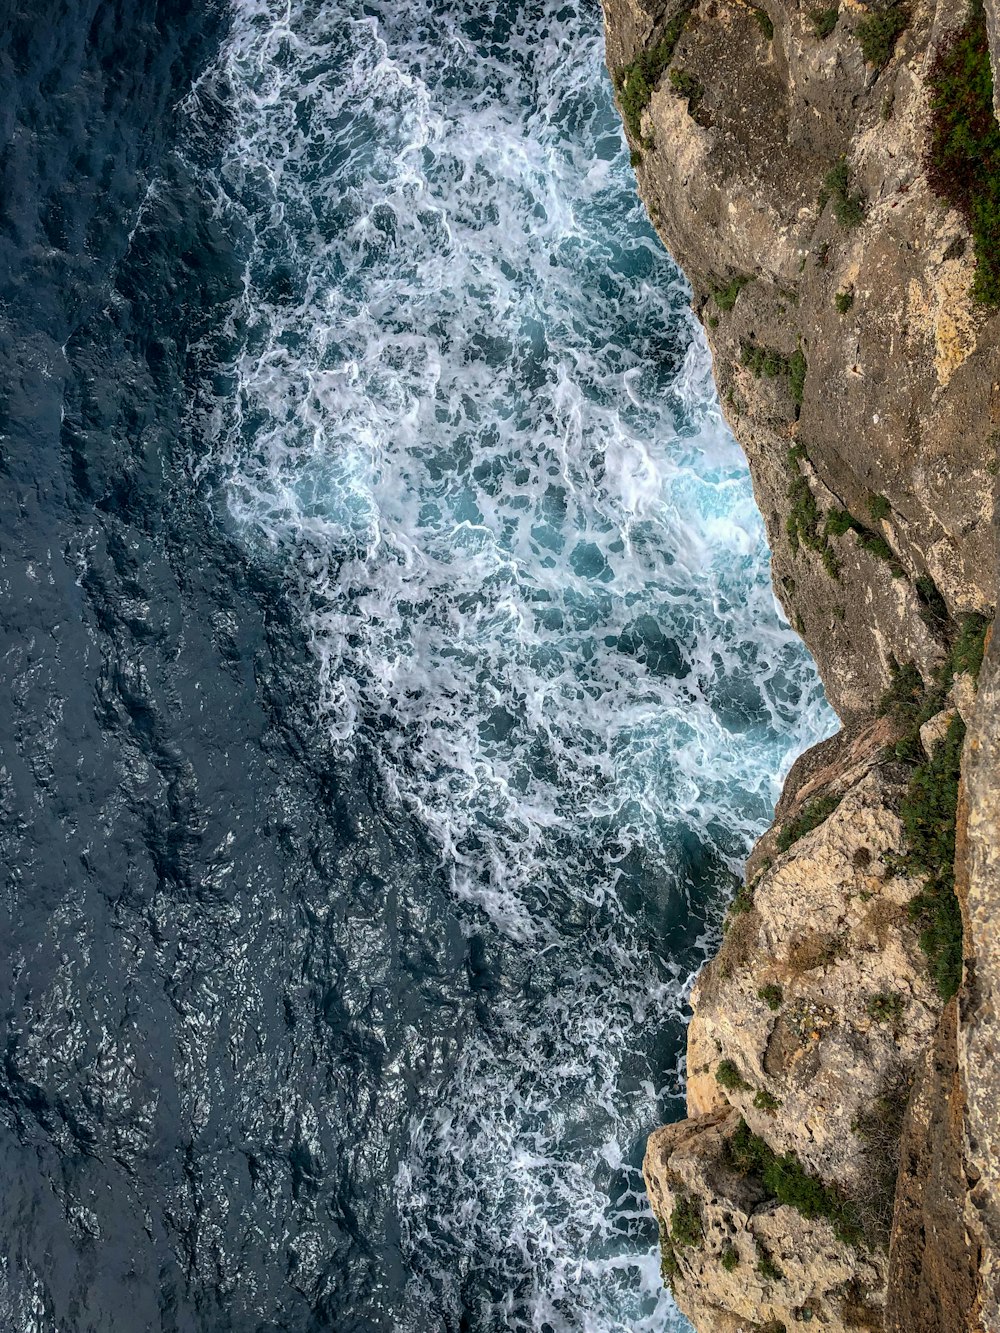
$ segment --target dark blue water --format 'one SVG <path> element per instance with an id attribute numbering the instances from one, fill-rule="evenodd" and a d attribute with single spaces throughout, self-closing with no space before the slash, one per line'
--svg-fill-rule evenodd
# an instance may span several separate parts
<path id="1" fill-rule="evenodd" d="M 641 1330 L 674 1326 L 637 1171 L 647 1130 L 679 1109 L 684 985 L 704 954 L 747 843 L 766 820 L 780 767 L 826 721 L 811 671 L 770 599 L 766 551 L 742 462 L 721 423 L 682 283 L 640 215 L 603 69 L 597 5 L 126 3 L 65 2 L 0 10 L 2 191 L 0 368 L 0 585 L 3 1066 L 0 1070 L 0 1327 L 21 1333 L 154 1330 Z"/>

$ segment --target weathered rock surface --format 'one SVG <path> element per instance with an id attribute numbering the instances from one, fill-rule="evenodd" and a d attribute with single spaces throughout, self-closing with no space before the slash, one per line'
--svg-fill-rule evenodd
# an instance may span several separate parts
<path id="1" fill-rule="evenodd" d="M 995 497 L 1000 461 L 1000 314 L 972 298 L 977 255 L 965 216 L 934 194 L 926 177 L 933 59 L 969 15 L 965 0 L 913 0 L 880 68 L 865 61 L 859 36 L 892 2 L 805 6 L 782 0 L 605 0 L 608 61 L 626 109 L 639 188 L 657 229 L 690 280 L 728 418 L 747 455 L 773 553 L 775 590 L 812 652 L 845 730 L 801 758 L 790 773 L 773 828 L 758 844 L 720 952 L 698 980 L 688 1041 L 688 1119 L 652 1134 L 644 1167 L 677 1300 L 699 1329 L 731 1333 L 817 1320 L 822 1328 L 889 1328 L 918 1333 L 1000 1332 L 1000 900 L 1000 646 L 991 645 L 979 682 L 961 672 L 918 736 L 926 755 L 943 745 L 956 711 L 967 727 L 957 818 L 955 882 L 964 920 L 965 985 L 946 1008 L 930 979 L 909 906 L 922 883 L 901 873 L 901 801 L 914 770 L 892 758 L 893 724 L 876 712 L 897 663 L 913 663 L 930 688 L 966 613 L 995 611 L 998 579 Z M 741 1124 L 853 1207 L 866 1224 L 859 1244 L 838 1240 L 828 1221 L 781 1203 L 759 1176 L 734 1170 L 729 1145 Z M 628 69 L 675 34 L 682 7 L 688 12 L 669 58 L 649 76 L 649 96 L 629 103 Z M 985 18 L 995 68 L 1000 57 L 1000 6 L 987 0 Z M 760 1273 L 757 1246 L 773 1256 L 781 1281 Z M 814 826 L 790 844 L 781 834 L 803 819 Z"/>
<path id="2" fill-rule="evenodd" d="M 965 906 L 967 967 L 958 1038 L 958 1064 L 964 1101 L 964 1170 L 970 1189 L 964 1213 L 971 1233 L 982 1250 L 980 1308 L 981 1327 L 991 1332 L 1000 1328 L 1000 636 L 993 634 L 981 674 L 978 703 L 968 738 L 965 771 L 965 837 L 958 854 L 964 863 L 958 884 Z"/>
<path id="3" fill-rule="evenodd" d="M 642 119 L 643 140 L 636 145 L 638 186 L 654 220 L 691 282 L 713 353 L 721 397 L 748 458 L 773 553 L 776 592 L 814 652 L 831 701 L 844 717 L 867 713 L 888 682 L 890 660 L 913 661 L 929 672 L 941 658 L 941 636 L 915 585 L 918 576 L 930 574 L 951 612 L 995 607 L 997 580 L 993 518 L 1000 420 L 1000 316 L 972 300 L 973 248 L 964 219 L 930 192 L 923 170 L 928 118 L 927 68 L 937 44 L 963 20 L 965 3 L 916 3 L 892 59 L 880 74 L 865 65 L 855 32 L 864 5 L 845 5 L 832 35 L 817 38 L 806 6 L 701 0 L 690 13 L 671 64 L 699 86 L 696 113 L 667 77 L 660 78 Z M 789 536 L 789 484 L 802 473 L 821 515 L 844 509 L 891 548 L 892 562 L 862 546 L 853 530 L 825 541 L 840 572 L 832 578 L 821 552 Z M 677 7 L 657 0 L 607 0 L 609 65 L 625 68 L 644 44 L 656 43 Z M 790 357 L 801 350 L 807 366 L 799 404 L 794 401 L 788 373 L 758 374 L 743 362 L 749 345 Z M 842 226 L 824 178 L 842 158 L 848 165 L 850 191 L 864 198 L 860 225 Z M 748 279 L 730 310 L 714 296 L 735 278 Z M 765 11 L 775 32 L 768 41 L 756 16 Z M 794 465 L 787 456 L 793 442 L 805 451 Z M 844 313 L 835 304 L 838 293 L 853 299 Z"/>
<path id="4" fill-rule="evenodd" d="M 838 1331 L 866 1326 L 858 1318 L 881 1319 L 881 1310 L 865 1297 L 883 1287 L 885 1258 L 877 1252 L 867 1259 L 837 1239 L 830 1224 L 822 1219 L 807 1221 L 793 1208 L 768 1200 L 756 1183 L 733 1170 L 727 1159 L 727 1144 L 738 1127 L 738 1112 L 718 1112 L 657 1130 L 650 1136 L 644 1167 L 649 1197 L 658 1216 L 669 1219 L 679 1200 L 698 1200 L 702 1238 L 695 1246 L 665 1240 L 677 1267 L 675 1286 L 691 1297 L 683 1306 L 698 1328 L 720 1333 L 749 1333 L 776 1320 L 784 1324 L 816 1320 L 821 1327 Z"/>

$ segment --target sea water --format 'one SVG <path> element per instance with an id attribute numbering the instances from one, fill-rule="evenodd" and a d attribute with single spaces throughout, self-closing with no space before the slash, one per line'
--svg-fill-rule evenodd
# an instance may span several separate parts
<path id="1" fill-rule="evenodd" d="M 401 1330 L 658 1330 L 684 1327 L 660 1281 L 657 1245 L 639 1174 L 645 1134 L 681 1111 L 684 1002 L 693 975 L 718 938 L 720 916 L 793 756 L 832 726 L 811 663 L 773 601 L 764 536 L 743 458 L 723 422 L 686 283 L 652 231 L 639 202 L 604 62 L 600 11 L 587 0 L 499 3 L 237 0 L 223 51 L 186 100 L 183 151 L 198 165 L 217 220 L 237 241 L 242 286 L 202 353 L 216 365 L 213 383 L 191 410 L 197 425 L 192 459 L 213 517 L 257 563 L 277 572 L 309 640 L 320 724 L 337 746 L 372 768 L 381 804 L 421 828 L 471 948 L 467 990 L 451 999 L 461 1018 L 390 1131 L 389 1173 L 402 1282 L 372 1289 L 372 1306 Z M 358 1075 L 394 1107 L 392 1060 Z M 414 945 L 432 978 L 437 943 L 431 929 Z M 420 985 L 391 965 L 377 985 Z M 353 965 L 374 966 L 362 947 Z"/>

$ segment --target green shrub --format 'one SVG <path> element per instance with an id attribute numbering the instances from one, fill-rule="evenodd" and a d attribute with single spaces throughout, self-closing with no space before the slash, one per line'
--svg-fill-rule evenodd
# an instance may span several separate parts
<path id="1" fill-rule="evenodd" d="M 954 715 L 947 732 L 929 757 L 924 755 L 918 729 L 944 707 L 963 639 L 959 634 L 931 689 L 927 689 L 913 664 L 900 667 L 893 662 L 891 685 L 879 705 L 879 713 L 892 715 L 904 730 L 894 750 L 897 756 L 916 765 L 899 809 L 906 843 L 896 868 L 909 876 L 922 876 L 925 883 L 909 904 L 910 917 L 920 926 L 920 945 L 927 956 L 929 969 L 941 996 L 947 1000 L 958 991 L 962 976 L 962 917 L 954 889 L 955 830 L 961 756 L 965 731 L 961 716 Z"/>
<path id="2" fill-rule="evenodd" d="M 673 1281 L 679 1271 L 679 1267 L 666 1225 L 660 1220 L 659 1227 L 659 1239 L 661 1258 L 660 1272 L 662 1280 L 665 1286 L 672 1287 Z"/>
<path id="3" fill-rule="evenodd" d="M 779 1010 L 783 1002 L 783 990 L 781 986 L 773 983 L 769 983 L 758 990 L 758 996 L 767 1006 L 773 1012 Z"/>
<path id="4" fill-rule="evenodd" d="M 711 294 L 719 310 L 728 313 L 733 309 L 741 291 L 752 279 L 747 276 L 738 275 L 723 287 L 719 287 L 712 290 Z"/>
<path id="5" fill-rule="evenodd" d="M 729 904 L 726 921 L 724 928 L 728 928 L 728 926 L 734 918 L 743 913 L 753 910 L 754 904 L 754 898 L 752 889 L 744 883 L 739 888 Z"/>
<path id="6" fill-rule="evenodd" d="M 852 308 L 854 301 L 854 294 L 853 290 L 845 290 L 836 294 L 834 299 L 835 307 L 838 313 L 845 314 Z"/>
<path id="7" fill-rule="evenodd" d="M 856 519 L 848 509 L 831 509 L 827 516 L 827 523 L 825 529 L 829 536 L 842 537 L 849 532 L 854 532 L 861 551 L 867 551 L 869 556 L 875 556 L 877 560 L 884 560 L 891 570 L 893 579 L 901 579 L 906 571 L 896 558 L 896 554 L 880 532 L 874 532 Z"/>
<path id="8" fill-rule="evenodd" d="M 738 1252 L 731 1244 L 723 1250 L 721 1257 L 721 1265 L 725 1271 L 731 1273 L 737 1268 L 740 1262 L 740 1257 Z"/>
<path id="9" fill-rule="evenodd" d="M 943 1000 L 950 999 L 961 986 L 963 930 L 961 912 L 954 888 L 955 831 L 961 754 L 966 729 L 957 712 L 945 735 L 926 762 L 917 766 L 899 810 L 907 845 L 901 867 L 909 873 L 926 875 L 923 887 L 909 904 L 910 917 L 920 926 L 919 944 L 927 956 L 931 975 Z"/>
<path id="10" fill-rule="evenodd" d="M 888 563 L 893 577 L 897 578 L 905 576 L 905 569 L 896 556 L 887 540 L 882 534 L 874 532 L 855 521 L 853 525 L 859 547 L 874 557 Z"/>
<path id="11" fill-rule="evenodd" d="M 991 622 L 983 615 L 976 613 L 969 613 L 962 617 L 958 636 L 953 646 L 951 654 L 951 666 L 954 674 L 968 673 L 977 681 L 984 657 L 986 635 Z"/>
<path id="12" fill-rule="evenodd" d="M 689 112 L 693 117 L 704 94 L 704 88 L 700 81 L 689 72 L 677 69 L 671 69 L 668 74 L 671 85 L 678 94 L 687 100 Z"/>
<path id="13" fill-rule="evenodd" d="M 790 397 L 798 409 L 802 405 L 807 367 L 806 357 L 800 347 L 788 357 L 773 348 L 765 347 L 751 340 L 744 340 L 741 346 L 741 363 L 750 369 L 757 379 L 762 377 L 774 379 L 780 376 L 787 376 Z"/>
<path id="14" fill-rule="evenodd" d="M 782 1104 L 781 1099 L 777 1098 L 766 1089 L 762 1089 L 755 1094 L 753 1103 L 756 1108 L 768 1112 L 775 1112 Z"/>
<path id="15" fill-rule="evenodd" d="M 880 71 L 888 63 L 894 52 L 897 40 L 907 26 L 909 19 L 906 9 L 898 4 L 888 4 L 872 13 L 857 24 L 855 30 L 865 61 Z"/>
<path id="16" fill-rule="evenodd" d="M 877 521 L 881 521 L 888 518 L 891 511 L 891 504 L 884 495 L 878 494 L 871 497 L 869 501 L 869 511 L 873 519 Z"/>
<path id="17" fill-rule="evenodd" d="M 824 9 L 811 9 L 808 16 L 813 28 L 815 36 L 819 39 L 824 39 L 832 34 L 837 25 L 839 10 L 838 6 Z"/>
<path id="18" fill-rule="evenodd" d="M 783 827 L 778 836 L 777 845 L 782 852 L 787 851 L 794 843 L 824 822 L 838 807 L 842 797 L 828 794 L 809 803 L 798 816 Z"/>
<path id="19" fill-rule="evenodd" d="M 771 41 L 774 35 L 774 25 L 768 13 L 763 8 L 754 8 L 752 12 L 755 20 L 764 36 L 766 40 Z"/>
<path id="20" fill-rule="evenodd" d="M 704 1236 L 698 1206 L 694 1200 L 685 1195 L 680 1195 L 671 1213 L 670 1226 L 670 1238 L 673 1244 L 695 1247 L 702 1245 Z"/>
<path id="21" fill-rule="evenodd" d="M 788 359 L 776 350 L 767 348 L 750 341 L 745 341 L 741 347 L 741 362 L 750 369 L 756 377 L 776 378 L 783 373 L 787 373 Z"/>
<path id="22" fill-rule="evenodd" d="M 841 536 L 858 527 L 857 521 L 849 511 L 837 509 L 829 511 L 825 523 L 825 530 L 828 535 Z"/>
<path id="23" fill-rule="evenodd" d="M 786 531 L 793 554 L 797 553 L 800 544 L 815 550 L 820 550 L 822 545 L 819 534 L 819 509 L 807 480 L 796 468 L 789 485 L 787 496 L 791 503 L 786 520 Z"/>
<path id="24" fill-rule="evenodd" d="M 718 1083 L 728 1091 L 746 1091 L 750 1089 L 750 1085 L 743 1078 L 734 1062 L 725 1058 L 717 1067 L 715 1076 Z"/>
<path id="25" fill-rule="evenodd" d="M 758 1261 L 756 1267 L 761 1276 L 770 1281 L 782 1281 L 784 1274 L 780 1267 L 776 1264 L 768 1250 L 761 1242 L 757 1241 L 756 1245 Z"/>
<path id="26" fill-rule="evenodd" d="M 866 1004 L 866 1012 L 873 1020 L 895 1027 L 899 1024 L 902 1018 L 906 1002 L 898 992 L 882 991 L 870 996 Z"/>
<path id="27" fill-rule="evenodd" d="M 807 1219 L 825 1218 L 831 1225 L 839 1240 L 847 1244 L 856 1245 L 862 1241 L 862 1233 L 854 1206 L 835 1188 L 824 1184 L 821 1179 L 806 1172 L 793 1153 L 777 1154 L 742 1121 L 726 1147 L 729 1165 L 741 1175 L 752 1175 L 760 1179 L 769 1198 L 792 1207 Z"/>
<path id="28" fill-rule="evenodd" d="M 972 234 L 977 265 L 973 286 L 973 297 L 986 305 L 1000 304 L 1000 127 L 993 113 L 993 80 L 982 0 L 973 0 L 965 24 L 940 47 L 929 72 L 931 129 L 925 165 L 930 187 L 963 215 Z"/>
<path id="29" fill-rule="evenodd" d="M 828 172 L 824 182 L 828 196 L 833 198 L 835 217 L 841 225 L 852 227 L 859 225 L 864 216 L 864 199 L 862 195 L 851 192 L 849 171 L 846 161 L 842 160 Z"/>
<path id="30" fill-rule="evenodd" d="M 890 684 L 877 705 L 877 716 L 891 715 L 903 723 L 910 723 L 921 710 L 926 688 L 921 674 L 912 662 L 901 666 L 894 659 L 890 663 Z"/>
<path id="31" fill-rule="evenodd" d="M 662 75 L 669 65 L 690 12 L 690 6 L 686 6 L 671 20 L 661 41 L 654 46 L 640 53 L 633 63 L 616 71 L 615 81 L 624 122 L 631 136 L 637 140 L 641 138 L 641 118 L 651 99 L 652 93 Z"/>

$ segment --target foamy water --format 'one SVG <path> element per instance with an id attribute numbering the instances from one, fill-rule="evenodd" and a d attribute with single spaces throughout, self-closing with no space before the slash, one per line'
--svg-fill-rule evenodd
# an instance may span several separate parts
<path id="1" fill-rule="evenodd" d="M 222 153 L 207 184 L 246 252 L 245 293 L 232 309 L 202 469 L 217 509 L 253 558 L 279 570 L 298 606 L 316 658 L 316 703 L 332 736 L 376 767 L 385 803 L 419 819 L 471 933 L 485 933 L 496 958 L 463 1041 L 407 1126 L 394 1186 L 408 1287 L 395 1312 L 400 1329 L 647 1330 L 684 1327 L 659 1281 L 658 1255 L 637 1169 L 646 1132 L 679 1107 L 683 998 L 750 844 L 769 819 L 779 776 L 802 747 L 832 728 L 811 664 L 774 606 L 763 534 L 743 460 L 722 421 L 685 285 L 641 214 L 605 70 L 597 4 L 367 6 L 239 0 L 225 57 L 188 102 L 192 151 Z"/>

